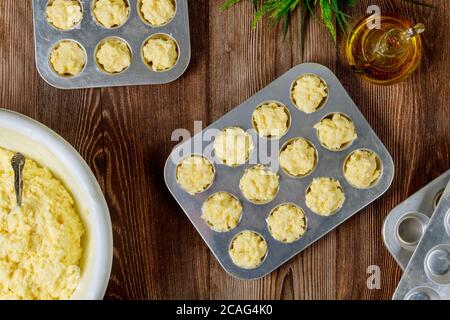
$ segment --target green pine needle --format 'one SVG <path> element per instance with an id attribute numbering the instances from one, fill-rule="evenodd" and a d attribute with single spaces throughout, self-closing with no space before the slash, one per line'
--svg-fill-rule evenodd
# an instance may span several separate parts
<path id="1" fill-rule="evenodd" d="M 333 41 L 336 42 L 336 31 L 334 25 L 334 21 L 332 8 L 329 3 L 328 0 L 320 0 L 320 7 L 321 11 L 322 19 L 331 36 L 332 36 Z"/>

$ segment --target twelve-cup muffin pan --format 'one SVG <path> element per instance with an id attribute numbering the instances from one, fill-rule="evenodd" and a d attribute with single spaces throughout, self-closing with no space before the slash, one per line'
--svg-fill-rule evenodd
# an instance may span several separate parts
<path id="1" fill-rule="evenodd" d="M 398 300 L 450 300 L 450 181 L 447 180 L 447 186 L 444 191 L 430 220 L 427 228 L 415 251 L 395 292 L 393 299 Z"/>
<path id="2" fill-rule="evenodd" d="M 121 27 L 108 29 L 100 25 L 96 20 L 92 11 L 93 0 L 77 0 L 81 5 L 83 13 L 83 20 L 73 29 L 65 31 L 57 29 L 47 21 L 46 10 L 49 0 L 33 0 L 35 51 L 37 69 L 44 80 L 53 86 L 62 89 L 74 89 L 83 88 L 162 84 L 174 81 L 184 73 L 190 63 L 191 53 L 188 8 L 187 0 L 173 0 L 176 6 L 175 14 L 169 22 L 160 26 L 153 26 L 145 22 L 138 10 L 139 0 L 127 0 L 130 11 L 128 19 Z M 84 51 L 86 55 L 86 65 L 80 74 L 70 77 L 61 76 L 54 71 L 49 60 L 52 49 L 62 40 L 71 40 L 78 44 Z M 174 67 L 166 71 L 153 71 L 147 65 L 142 56 L 143 46 L 150 37 L 159 35 L 172 38 L 178 46 L 178 60 Z M 109 74 L 101 70 L 96 61 L 95 55 L 98 44 L 108 38 L 118 38 L 127 44 L 131 52 L 131 65 L 121 73 Z"/>
<path id="3" fill-rule="evenodd" d="M 405 270 L 421 238 L 425 232 L 429 222 L 446 185 L 450 179 L 450 169 L 431 182 L 394 208 L 385 219 L 382 232 L 385 245 L 401 268 Z"/>
<path id="4" fill-rule="evenodd" d="M 296 66 L 243 103 L 190 139 L 181 143 L 173 150 L 166 163 L 164 173 L 167 186 L 188 217 L 225 270 L 235 277 L 242 279 L 254 279 L 263 277 L 277 268 L 382 195 L 391 185 L 394 173 L 394 166 L 391 156 L 334 74 L 323 65 L 312 63 L 305 63 Z M 237 227 L 230 231 L 218 233 L 210 229 L 202 218 L 202 206 L 209 196 L 220 191 L 228 192 L 240 199 L 243 206 L 243 214 Z M 223 129 L 234 126 L 242 128 L 252 136 L 255 147 L 248 161 L 243 165 L 235 167 L 225 166 L 215 159 L 213 148 L 214 136 Z M 275 166 L 280 179 L 279 191 L 275 199 L 269 203 L 261 205 L 251 203 L 240 193 L 239 182 L 246 169 L 260 163 L 269 167 Z M 293 203 L 305 211 L 307 229 L 303 236 L 295 242 L 287 244 L 274 239 L 267 227 L 266 219 L 273 209 L 283 203 Z M 285 173 L 278 165 L 279 150 L 289 139 L 303 137 L 314 145 L 318 155 L 318 162 L 313 172 L 303 178 L 294 178 Z M 194 196 L 187 193 L 177 184 L 176 171 L 179 161 L 190 154 L 201 154 L 214 164 L 216 176 L 212 185 L 205 191 Z M 312 212 L 305 204 L 305 194 L 313 179 L 318 177 L 330 177 L 339 181 L 346 196 L 344 204 L 333 216 L 320 216 Z M 370 189 L 356 189 L 347 182 L 343 174 L 344 161 L 350 153 L 360 149 L 369 149 L 379 156 L 382 166 L 382 173 L 378 180 Z M 319 142 L 314 125 L 331 113 L 344 113 L 355 125 L 358 138 L 344 150 L 337 152 L 325 149 Z M 260 138 L 252 127 L 252 115 L 255 109 L 263 103 L 276 101 L 280 104 L 286 106 L 290 112 L 291 124 L 289 131 L 279 139 Z M 260 265 L 253 269 L 243 269 L 234 264 L 229 254 L 230 243 L 236 235 L 245 230 L 256 232 L 266 240 L 268 247 L 267 253 Z M 328 95 L 323 106 L 313 113 L 309 114 L 303 113 L 294 106 L 291 97 L 291 87 L 295 80 L 306 74 L 315 74 L 328 86 Z M 267 152 L 267 159 L 261 155 L 261 151 Z"/>

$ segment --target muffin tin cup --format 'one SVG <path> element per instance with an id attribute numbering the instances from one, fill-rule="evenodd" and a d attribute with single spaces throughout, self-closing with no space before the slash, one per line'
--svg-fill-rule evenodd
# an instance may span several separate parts
<path id="1" fill-rule="evenodd" d="M 294 175 L 290 173 L 287 169 L 283 168 L 280 163 L 280 168 L 284 173 L 286 175 L 292 178 L 297 179 L 301 179 L 310 176 L 315 170 L 320 160 L 319 158 L 319 154 L 316 147 L 309 139 L 302 137 L 295 137 L 286 141 L 281 147 L 278 155 L 278 159 L 280 159 L 281 155 L 282 152 L 292 143 L 299 139 L 302 139 L 306 141 L 308 145 L 314 149 L 314 156 L 315 156 L 313 168 L 311 170 L 304 174 L 298 175 Z"/>
<path id="2" fill-rule="evenodd" d="M 304 214 L 305 228 L 305 233 L 307 232 L 308 228 L 308 219 L 303 208 L 300 207 L 296 204 L 291 202 L 289 203 L 283 203 L 279 204 L 271 210 L 269 214 L 266 217 L 266 222 L 269 232 L 273 239 L 281 243 L 286 244 L 294 243 L 303 237 L 303 235 L 301 235 L 293 241 L 289 242 L 284 241 L 276 239 L 273 235 L 268 224 L 267 219 L 272 216 L 275 211 L 276 210 L 281 207 L 287 205 L 295 206 L 298 209 Z"/>
<path id="3" fill-rule="evenodd" d="M 43 1 L 41 2 L 45 2 L 44 10 L 45 18 L 45 22 L 52 28 L 56 31 L 59 32 L 67 32 L 72 30 L 79 29 L 81 23 L 84 18 L 85 13 L 86 11 L 82 1 L 80 0 L 75 0 L 81 7 L 81 9 L 83 16 L 81 20 L 70 28 L 68 29 L 62 29 L 52 24 L 47 20 L 45 12 L 46 12 L 48 6 L 49 6 L 55 1 L 53 0 L 46 0 L 48 1 Z M 40 1 L 38 0 L 32 0 L 35 1 Z"/>
<path id="4" fill-rule="evenodd" d="M 414 294 L 414 299 L 421 300 L 439 299 L 440 300 L 450 300 L 450 238 L 446 229 L 446 220 L 450 211 L 450 180 L 447 179 L 447 186 L 438 205 L 434 211 L 425 233 L 416 248 L 410 260 L 395 292 L 393 299 L 398 300 L 411 299 L 411 295 Z M 417 288 L 421 288 L 416 295 Z M 429 199 L 432 203 L 433 196 Z"/>
<path id="5" fill-rule="evenodd" d="M 54 73 L 59 75 L 57 76 L 68 79 L 73 79 L 81 74 L 82 74 L 86 67 L 86 62 L 88 61 L 88 57 L 85 49 L 82 45 L 82 44 L 77 41 L 69 39 L 62 39 L 53 45 L 50 49 L 48 53 L 48 57 L 47 62 L 48 66 L 52 71 Z M 52 51 L 58 47 L 62 42 L 70 42 L 74 43 L 79 46 L 82 50 L 84 54 L 85 59 L 85 63 L 80 73 L 74 75 L 66 74 L 59 74 L 54 68 L 50 60 L 51 60 L 51 55 Z"/>
<path id="6" fill-rule="evenodd" d="M 423 228 L 422 234 L 424 234 L 435 209 L 437 205 L 437 199 L 441 196 L 446 185 L 450 178 L 450 170 L 444 173 L 394 208 L 385 219 L 383 226 L 382 234 L 385 245 L 392 256 L 402 269 L 405 270 L 417 246 L 418 242 L 410 243 L 404 240 L 413 239 L 417 237 L 417 229 L 413 225 L 421 224 Z M 409 218 L 416 220 L 411 223 L 410 228 L 407 226 L 399 232 L 399 228 L 403 225 L 400 223 Z"/>
<path id="7" fill-rule="evenodd" d="M 421 238 L 425 232 L 427 226 L 429 222 L 429 218 L 425 215 L 421 213 L 417 212 L 410 212 L 403 215 L 396 225 L 396 237 L 399 244 L 403 249 L 413 252 L 417 246 Z"/>
<path id="8" fill-rule="evenodd" d="M 125 44 L 128 49 L 131 59 L 132 62 L 133 60 L 134 53 L 133 51 L 128 43 L 125 39 L 115 36 L 110 36 L 100 41 L 95 48 L 93 58 L 96 64 L 96 66 L 99 72 L 102 72 L 110 76 L 114 77 L 123 73 L 127 71 L 130 66 L 125 67 L 123 70 L 117 72 L 113 72 L 107 71 L 97 58 L 97 53 L 106 42 L 114 40 L 119 41 L 124 44 Z"/>
<path id="9" fill-rule="evenodd" d="M 255 205 L 264 205 L 272 202 L 277 196 L 279 192 L 280 188 L 280 180 L 276 191 L 276 192 L 272 199 L 266 200 L 261 201 L 257 200 L 250 199 L 246 197 L 241 187 L 240 186 L 240 182 L 243 177 L 245 175 L 246 171 L 244 171 L 244 174 L 241 178 L 239 182 L 239 187 L 240 193 L 243 197 L 246 200 L 251 203 Z M 259 166 L 258 164 L 246 169 L 249 170 L 258 167 Z M 278 174 L 279 173 L 274 172 L 277 174 L 278 178 L 280 178 Z M 263 167 L 266 169 L 270 170 L 269 168 Z"/>
<path id="10" fill-rule="evenodd" d="M 231 249 L 234 241 L 240 234 L 246 231 L 249 231 L 254 233 L 260 237 L 267 243 L 267 241 L 263 235 L 261 233 L 253 231 L 254 230 L 242 230 L 233 237 L 230 242 L 228 246 L 228 251 L 229 253 Z M 268 256 L 270 248 L 268 247 L 265 254 L 261 260 L 261 261 L 257 266 L 248 268 L 240 267 L 244 270 L 253 270 L 257 268 L 262 264 L 264 263 Z M 230 253 L 229 255 L 230 259 L 231 259 Z"/>
<path id="11" fill-rule="evenodd" d="M 290 112 L 288 108 L 283 104 L 278 101 L 271 100 L 273 101 L 266 101 L 262 103 L 255 108 L 254 112 L 263 106 L 272 103 L 274 103 L 283 108 L 285 112 L 288 117 L 288 123 L 286 132 L 280 135 L 276 136 L 266 136 L 260 133 L 255 122 L 253 118 L 253 113 L 252 116 L 252 124 L 253 128 L 257 133 L 259 137 L 264 138 L 268 140 L 276 140 L 280 139 L 290 130 L 291 126 L 292 125 Z"/>
<path id="12" fill-rule="evenodd" d="M 141 58 L 144 63 L 148 69 L 152 72 L 162 73 L 167 72 L 171 70 L 177 65 L 180 58 L 180 50 L 178 46 L 177 42 L 171 35 L 164 33 L 154 33 L 145 40 L 142 44 L 140 54 L 141 54 Z M 163 70 L 153 70 L 151 65 L 149 61 L 148 62 L 144 56 L 144 48 L 149 41 L 149 40 L 153 39 L 157 39 L 158 38 L 164 39 L 166 40 L 168 39 L 174 41 L 176 45 L 176 49 L 178 53 L 178 57 L 176 62 L 174 66 L 170 68 Z"/>
<path id="13" fill-rule="evenodd" d="M 365 148 L 360 148 L 362 149 L 355 150 L 348 154 L 344 161 L 342 169 L 343 171 L 345 173 L 345 169 L 347 163 L 351 156 L 357 151 L 366 151 L 375 155 L 377 166 L 377 170 L 380 170 L 381 174 L 380 173 L 380 178 L 383 174 L 383 164 L 379 156 L 372 150 Z M 348 183 L 353 187 L 358 189 L 365 190 L 373 188 L 378 182 L 379 178 L 379 176 L 376 180 L 372 181 L 370 185 L 367 187 L 362 187 L 356 186 L 350 182 L 347 178 L 345 178 Z M 345 177 L 345 175 L 344 173 L 344 177 Z"/>
<path id="14" fill-rule="evenodd" d="M 175 0 L 173 0 L 173 1 L 175 5 L 175 15 L 170 19 L 166 22 L 162 24 L 158 25 L 152 24 L 144 17 L 144 15 L 141 10 L 142 4 L 142 0 L 137 0 L 137 9 L 138 15 L 142 22 L 147 25 L 154 28 L 161 28 L 167 25 L 172 22 L 172 21 L 175 17 L 178 10 L 178 2 Z"/>
<path id="15" fill-rule="evenodd" d="M 329 94 L 329 85 L 325 79 L 319 76 L 321 82 L 326 85 L 327 89 L 326 87 L 327 96 L 323 98 L 321 102 L 319 104 L 314 112 L 310 113 L 308 113 L 300 109 L 300 108 L 295 102 L 295 100 L 293 96 L 294 89 L 296 81 L 303 77 L 304 76 L 312 75 L 313 76 L 318 76 L 317 74 L 311 73 L 304 73 L 295 78 L 290 85 L 290 101 L 293 106 L 299 111 L 305 114 L 306 115 L 310 115 L 319 111 L 325 107 L 328 102 Z"/>
<path id="16" fill-rule="evenodd" d="M 296 66 L 243 103 L 190 139 L 179 144 L 168 158 L 164 171 L 165 181 L 170 191 L 224 269 L 233 276 L 240 279 L 255 279 L 265 276 L 289 260 L 382 195 L 391 185 L 394 173 L 394 166 L 391 156 L 333 73 L 321 64 L 306 63 Z M 348 150 L 338 153 L 316 147 L 319 157 L 318 165 L 310 175 L 301 179 L 295 179 L 289 176 L 279 167 L 278 159 L 279 149 L 287 141 L 298 136 L 309 140 L 316 146 L 320 145 L 313 126 L 327 114 L 333 112 L 343 112 L 352 118 L 359 136 Z M 195 148 L 215 163 L 216 171 L 216 181 L 206 192 L 193 197 L 182 190 L 176 182 L 175 170 L 181 150 L 193 152 Z M 234 126 L 240 127 L 249 132 L 254 132 L 253 139 L 255 149 L 250 158 L 244 165 L 232 168 L 219 163 L 213 156 L 211 130 L 218 132 L 224 128 Z M 260 146 L 265 146 L 268 140 L 258 136 L 252 127 L 252 115 L 256 107 L 267 101 L 278 101 L 288 107 L 292 120 L 291 128 L 280 140 L 271 140 L 276 146 L 268 151 L 267 156 L 261 155 Z M 204 202 L 210 195 L 219 191 L 224 191 L 240 196 L 244 211 L 239 225 L 230 232 L 218 233 L 211 230 L 201 217 L 201 209 Z M 368 190 L 355 189 L 348 184 L 343 175 L 342 167 L 345 157 L 355 149 L 368 148 L 379 155 L 384 167 L 383 174 L 376 185 Z M 257 164 L 262 164 L 278 172 L 280 179 L 280 189 L 276 198 L 270 203 L 263 205 L 255 205 L 246 200 L 239 191 L 239 182 L 245 170 Z M 339 180 L 346 195 L 346 202 L 335 215 L 326 217 L 316 215 L 305 205 L 305 195 L 306 189 L 314 178 L 324 176 Z M 303 209 L 308 223 L 308 228 L 304 235 L 295 242 L 287 244 L 274 239 L 268 229 L 266 219 L 269 213 L 277 206 L 284 203 L 293 203 Z M 290 100 L 292 82 L 305 73 L 313 73 L 322 78 L 328 85 L 328 97 L 326 105 L 314 113 L 306 114 L 298 110 Z M 249 230 L 261 234 L 268 244 L 267 257 L 259 267 L 250 270 L 242 269 L 233 263 L 228 253 L 230 241 L 243 230 Z"/>
<path id="17" fill-rule="evenodd" d="M 56 28 L 48 23 L 45 12 L 47 5 L 47 1 L 33 0 L 34 31 L 35 43 L 35 58 L 38 72 L 45 81 L 56 88 L 65 89 L 71 89 L 139 85 L 148 85 L 169 83 L 177 79 L 187 70 L 191 57 L 191 46 L 190 42 L 188 8 L 187 0 L 176 0 L 176 11 L 173 19 L 163 26 L 153 27 L 143 22 L 139 16 L 137 0 L 128 0 L 130 7 L 130 13 L 128 19 L 122 26 L 108 29 L 100 25 L 93 16 L 90 0 L 79 0 L 83 10 L 83 20 L 73 29 L 65 31 Z M 154 34 L 166 34 L 173 38 L 178 46 L 179 54 L 178 60 L 175 66 L 167 71 L 157 72 L 150 70 L 142 57 L 141 50 L 146 40 Z M 98 69 L 94 54 L 97 46 L 104 38 L 116 37 L 125 40 L 133 53 L 131 65 L 123 72 L 116 74 L 108 74 Z M 49 56 L 52 48 L 62 40 L 72 40 L 80 44 L 86 52 L 87 58 L 84 70 L 79 74 L 72 77 L 65 77 L 57 74 L 49 63 Z"/>
<path id="18" fill-rule="evenodd" d="M 226 166 L 230 168 L 236 168 L 244 166 L 249 160 L 252 156 L 252 155 L 255 151 L 255 139 L 254 135 L 253 135 L 248 132 L 247 132 L 249 135 L 251 139 L 251 149 L 249 150 L 249 154 L 247 158 L 245 159 L 244 163 L 230 164 L 226 164 L 223 159 L 221 159 L 217 156 L 215 154 L 215 150 L 214 152 L 214 156 L 217 163 Z M 221 131 L 222 131 L 226 129 L 241 129 L 245 131 L 247 131 L 243 128 L 238 126 L 230 126 L 222 128 L 221 127 Z"/>
<path id="19" fill-rule="evenodd" d="M 316 134 L 317 138 L 319 141 L 321 146 L 326 149 L 333 152 L 340 152 L 344 151 L 350 147 L 355 139 L 351 141 L 345 143 L 338 149 L 333 149 L 326 146 L 319 138 L 319 130 L 316 129 Z M 353 121 L 349 116 L 344 113 L 338 112 L 333 112 L 335 113 L 330 113 L 324 116 L 319 122 L 319 123 L 326 119 L 330 119 L 332 118 L 334 114 L 338 114 L 342 116 L 348 120 L 353 123 Z"/>
<path id="20" fill-rule="evenodd" d="M 122 21 L 122 24 L 114 26 L 110 28 L 108 28 L 101 23 L 97 18 L 94 12 L 94 10 L 96 3 L 99 0 L 92 0 L 90 6 L 89 5 L 90 13 L 90 17 L 98 26 L 107 30 L 112 30 L 121 28 L 121 27 L 127 23 L 130 18 L 130 15 L 133 9 L 130 5 L 130 1 L 128 0 L 124 0 L 126 4 L 129 9 L 129 13 L 127 17 L 123 23 Z"/>
<path id="21" fill-rule="evenodd" d="M 202 204 L 201 211 L 201 216 L 205 224 L 207 224 L 211 231 L 218 233 L 222 233 L 229 232 L 234 229 L 240 224 L 243 214 L 245 210 L 244 206 L 241 200 L 235 195 L 229 192 L 223 191 L 218 191 L 208 196 L 203 204 L 205 204 L 207 200 L 208 200 L 214 196 L 215 195 L 222 193 L 228 194 L 230 197 L 238 201 L 239 203 L 242 207 L 243 208 L 235 227 L 231 228 L 230 230 L 224 231 L 218 231 L 213 229 L 213 226 L 212 226 L 206 222 L 203 218 L 203 206 Z"/>
<path id="22" fill-rule="evenodd" d="M 333 216 L 338 213 L 345 204 L 345 202 L 347 199 L 345 197 L 343 204 L 334 210 L 328 213 L 324 214 L 318 213 L 314 211 L 311 209 L 306 205 L 307 208 L 316 215 L 322 217 L 329 217 Z M 305 200 L 307 195 L 311 190 L 311 186 L 313 181 L 311 181 L 309 185 L 306 187 L 305 194 Z M 335 179 L 339 184 L 338 189 L 340 189 L 344 194 L 345 195 L 346 194 L 341 182 L 339 180 Z M 330 178 L 327 176 L 321 176 L 323 177 L 318 176 L 315 178 Z"/>
<path id="23" fill-rule="evenodd" d="M 185 191 L 191 195 L 194 196 L 204 192 L 208 190 L 214 183 L 214 181 L 216 177 L 216 171 L 214 163 L 212 162 L 207 158 L 200 154 L 197 154 L 193 153 L 191 154 L 186 156 L 178 163 L 176 167 L 176 171 L 175 175 L 177 175 L 177 171 L 179 166 L 180 166 L 182 161 L 190 157 L 200 157 L 206 160 L 212 166 L 213 174 L 212 182 L 208 185 L 201 191 L 195 193 L 191 193 L 186 190 Z M 176 179 L 178 186 L 184 190 L 184 189 L 179 182 L 177 178 Z"/>

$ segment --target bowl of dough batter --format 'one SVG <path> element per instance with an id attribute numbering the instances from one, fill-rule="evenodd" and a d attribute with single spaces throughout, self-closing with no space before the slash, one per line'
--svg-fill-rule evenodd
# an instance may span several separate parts
<path id="1" fill-rule="evenodd" d="M 47 127 L 23 115 L 0 108 L 0 174 L 9 181 L 11 177 L 9 170 L 9 159 L 13 152 L 22 152 L 27 159 L 24 170 L 24 200 L 21 208 L 17 208 L 11 199 L 16 197 L 7 192 L 0 195 L 3 204 L 8 204 L 9 209 L 2 205 L 0 213 L 5 216 L 3 228 L 10 226 L 16 228 L 25 227 L 17 231 L 21 236 L 3 243 L 5 251 L 10 253 L 21 252 L 22 235 L 34 224 L 47 230 L 48 236 L 39 238 L 39 230 L 30 233 L 30 254 L 19 258 L 20 271 L 13 277 L 6 275 L 0 284 L 0 296 L 12 299 L 102 299 L 105 293 L 111 272 L 113 243 L 111 222 L 108 207 L 100 187 L 93 173 L 83 159 L 71 145 Z M 46 215 L 34 215 L 32 223 L 25 221 L 32 208 L 28 210 L 26 206 L 36 208 Z M 57 283 L 61 281 L 51 281 L 52 276 L 43 271 L 60 272 L 65 281 L 63 285 Z M 20 272 L 34 272 L 33 283 L 20 276 Z M 39 243 L 53 245 L 45 249 L 46 255 L 37 254 L 39 250 Z M 67 269 L 60 270 L 66 259 L 73 262 Z M 61 261 L 51 257 L 62 254 L 66 257 Z M 7 191 L 13 189 L 4 182 L 1 187 Z M 32 263 L 32 268 L 26 268 L 25 262 Z M 13 257 L 5 257 L 2 250 L 0 260 Z M 54 207 L 56 211 L 46 210 L 47 206 Z M 9 288 L 16 290 L 4 289 L 9 282 Z M 36 290 L 37 279 L 40 284 Z M 41 287 L 45 294 L 41 294 Z M 61 228 L 67 231 L 60 232 Z"/>

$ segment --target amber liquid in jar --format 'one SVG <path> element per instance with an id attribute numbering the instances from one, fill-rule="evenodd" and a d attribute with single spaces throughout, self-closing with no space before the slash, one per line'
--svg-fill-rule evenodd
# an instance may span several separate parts
<path id="1" fill-rule="evenodd" d="M 350 34 L 347 41 L 345 50 L 348 61 L 353 71 L 361 76 L 366 80 L 373 83 L 386 85 L 398 82 L 406 78 L 417 68 L 422 56 L 422 46 L 421 39 L 419 35 L 407 38 L 404 37 L 405 31 L 414 27 L 413 23 L 403 18 L 390 13 L 389 15 L 380 15 L 380 28 L 371 28 L 374 21 L 374 16 L 369 16 L 358 22 Z"/>

